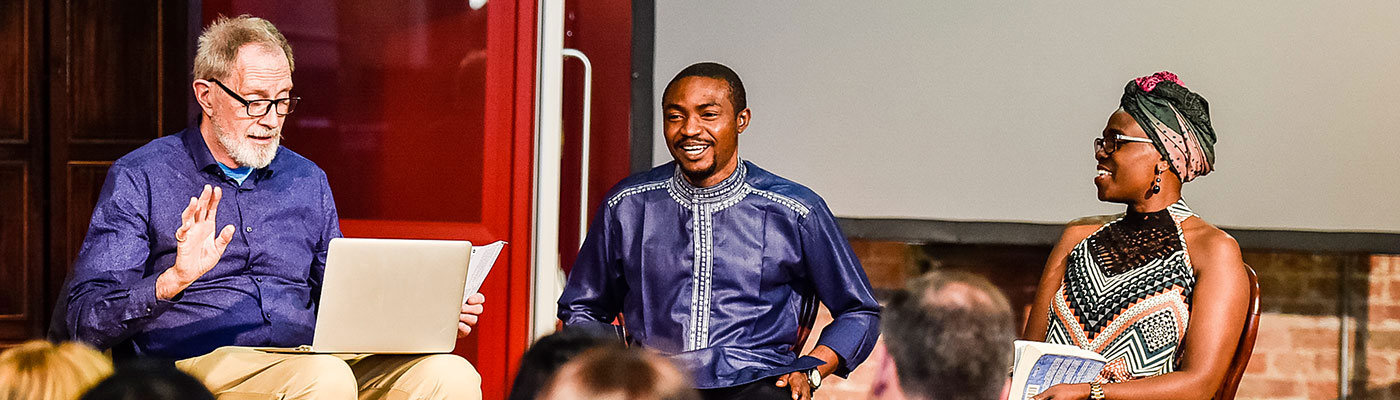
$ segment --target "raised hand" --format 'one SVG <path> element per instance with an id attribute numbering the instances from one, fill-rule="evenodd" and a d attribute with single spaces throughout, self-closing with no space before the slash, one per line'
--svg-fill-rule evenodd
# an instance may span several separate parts
<path id="1" fill-rule="evenodd" d="M 227 225 L 215 236 L 216 220 L 218 205 L 223 193 L 220 188 L 205 185 L 199 197 L 191 199 L 189 204 L 181 215 L 182 226 L 175 231 L 177 243 L 177 253 L 174 266 L 168 269 L 157 278 L 156 291 L 157 298 L 169 300 L 182 291 L 216 265 L 232 239 L 235 229 L 233 225 Z"/>

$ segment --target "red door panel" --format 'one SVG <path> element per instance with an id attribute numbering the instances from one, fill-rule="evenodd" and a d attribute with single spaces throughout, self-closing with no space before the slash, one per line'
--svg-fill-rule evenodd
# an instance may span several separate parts
<path id="1" fill-rule="evenodd" d="M 531 1 L 494 0 L 480 10 L 472 10 L 466 1 L 421 0 L 400 2 L 364 0 L 310 0 L 295 2 L 260 0 L 204 1 L 205 25 L 219 15 L 249 14 L 271 20 L 290 41 L 295 54 L 294 91 L 303 99 L 285 127 L 286 146 L 317 163 L 327 172 L 346 237 L 453 239 L 483 244 L 502 239 L 510 242 L 482 289 L 488 300 L 485 314 L 473 334 L 459 342 L 456 352 L 472 361 L 482 375 L 485 398 L 504 398 L 519 357 L 528 343 L 530 213 L 535 64 L 535 4 Z"/>

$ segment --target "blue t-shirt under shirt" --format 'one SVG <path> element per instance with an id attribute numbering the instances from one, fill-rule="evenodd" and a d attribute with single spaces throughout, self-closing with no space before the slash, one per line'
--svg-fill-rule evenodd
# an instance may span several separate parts
<path id="1" fill-rule="evenodd" d="M 244 166 L 236 169 L 232 169 L 221 163 L 216 163 L 227 177 L 234 179 L 240 186 L 244 181 L 252 172 L 252 168 L 248 166 Z"/>

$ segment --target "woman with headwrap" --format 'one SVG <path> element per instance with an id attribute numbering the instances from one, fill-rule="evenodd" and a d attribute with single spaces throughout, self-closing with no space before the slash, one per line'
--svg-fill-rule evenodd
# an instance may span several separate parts
<path id="1" fill-rule="evenodd" d="M 1205 99 L 1185 88 L 1171 72 L 1161 72 L 1128 82 L 1118 110 L 1111 115 L 1101 138 L 1095 139 L 1097 193 L 1099 200 L 1126 204 L 1126 213 L 1114 217 L 1081 219 L 1069 224 L 1047 261 L 1023 338 L 1072 345 L 1099 353 L 1110 361 L 1093 383 L 1058 385 L 1036 395 L 1034 399 L 1205 399 L 1211 397 L 1222 382 L 1243 326 L 1249 290 L 1237 241 L 1192 212 L 1181 197 L 1181 184 L 1213 171 L 1215 137 Z"/>

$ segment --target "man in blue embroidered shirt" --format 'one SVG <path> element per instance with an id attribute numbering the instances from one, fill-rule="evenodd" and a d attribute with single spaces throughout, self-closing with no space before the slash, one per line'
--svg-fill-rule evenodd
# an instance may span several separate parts
<path id="1" fill-rule="evenodd" d="M 624 180 L 612 189 L 590 227 L 559 304 L 558 316 L 567 325 L 607 323 L 622 313 L 632 340 L 665 354 L 690 371 L 705 398 L 808 398 L 824 376 L 834 373 L 844 377 L 867 357 L 878 338 L 879 308 L 864 272 L 823 200 L 808 188 L 768 172 L 737 157 L 737 138 L 751 120 L 742 83 L 732 69 L 716 63 L 701 63 L 685 68 L 668 84 L 662 100 L 665 141 L 674 161 Z M 807 333 L 816 298 L 827 306 L 835 320 L 825 328 L 813 351 L 799 358 L 798 338 Z"/>
<path id="2" fill-rule="evenodd" d="M 324 172 L 307 159 L 279 145 L 284 120 L 299 100 L 291 96 L 293 61 L 290 45 L 269 21 L 243 16 L 216 21 L 201 34 L 195 60 L 193 90 L 203 113 L 199 124 L 178 134 L 157 139 L 114 162 L 106 178 L 68 288 L 62 336 L 113 350 L 114 354 L 179 360 L 176 365 L 202 379 L 219 397 L 344 399 L 407 395 L 411 398 L 480 398 L 480 377 L 468 361 L 454 355 L 290 355 L 262 353 L 243 346 L 291 347 L 311 342 L 329 240 L 341 236 L 335 205 Z M 484 298 L 477 296 L 464 305 L 458 335 L 467 335 L 481 311 Z"/>

